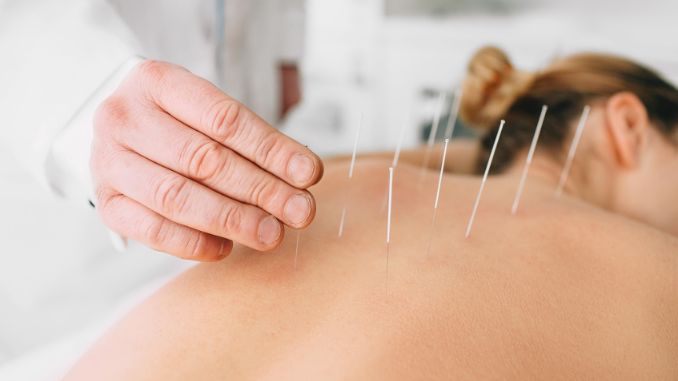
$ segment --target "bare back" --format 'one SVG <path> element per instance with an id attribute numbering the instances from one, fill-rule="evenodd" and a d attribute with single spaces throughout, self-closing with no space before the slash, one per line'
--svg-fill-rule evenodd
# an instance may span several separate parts
<path id="1" fill-rule="evenodd" d="M 385 201 L 388 177 L 386 161 L 362 161 L 353 178 L 348 184 L 346 163 L 328 165 L 324 180 L 313 190 L 319 205 L 315 224 L 300 234 L 298 257 L 295 261 L 296 232 L 288 231 L 284 244 L 276 252 L 261 254 L 239 248 L 222 263 L 199 265 L 176 279 L 122 320 L 77 365 L 67 380 L 91 379 L 140 380 L 255 379 L 259 380 L 338 379 L 678 379 L 678 239 L 568 198 L 554 200 L 553 189 L 529 180 L 518 216 L 509 214 L 517 178 L 499 177 L 488 182 L 471 237 L 464 240 L 464 232 L 480 179 L 447 175 L 428 254 L 436 174 L 430 171 L 420 183 L 420 169 L 401 164 L 394 179 L 393 224 L 387 278 Z M 344 236 L 337 238 L 342 207 L 347 206 Z"/>

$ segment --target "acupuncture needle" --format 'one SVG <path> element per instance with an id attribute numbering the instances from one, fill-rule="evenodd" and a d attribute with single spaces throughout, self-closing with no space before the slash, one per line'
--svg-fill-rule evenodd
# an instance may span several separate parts
<path id="1" fill-rule="evenodd" d="M 399 136 L 396 148 L 392 162 L 391 167 L 395 170 L 397 167 L 399 159 L 402 146 L 404 139 L 407 123 L 404 121 L 401 127 Z M 380 212 L 383 213 L 387 205 L 387 194 L 383 200 Z"/>
<path id="2" fill-rule="evenodd" d="M 523 169 L 518 188 L 512 207 L 512 214 L 515 215 L 518 209 L 519 205 L 525 185 L 525 183 L 533 157 L 541 131 L 542 127 L 548 107 L 544 105 L 541 110 L 541 112 L 532 141 L 530 146 L 525 164 Z"/>
<path id="3" fill-rule="evenodd" d="M 297 231 L 296 240 L 295 251 L 294 264 L 294 268 L 296 271 L 299 251 L 300 238 L 301 234 L 301 230 L 299 230 Z"/>
<path id="4" fill-rule="evenodd" d="M 471 215 L 466 229 L 465 238 L 467 238 L 470 236 L 473 225 L 479 204 L 487 179 L 490 169 L 496 150 L 505 122 L 506 121 L 502 120 L 501 121 L 488 161 L 481 183 L 480 188 L 476 197 Z"/>
<path id="5" fill-rule="evenodd" d="M 460 87 L 457 87 L 454 92 L 454 95 L 451 106 L 444 137 L 448 139 L 452 139 L 457 120 L 459 111 L 462 94 L 462 91 Z"/>
<path id="6" fill-rule="evenodd" d="M 448 147 L 449 142 L 449 138 L 444 139 L 444 146 L 442 155 L 442 159 L 437 188 L 434 204 L 433 213 L 428 244 L 426 252 L 427 256 L 429 252 L 434 233 L 436 219 L 442 183 L 445 164 Z"/>
<path id="7" fill-rule="evenodd" d="M 434 113 L 434 117 L 431 130 L 429 134 L 427 142 L 427 146 L 420 174 L 420 184 L 423 179 L 425 172 L 428 167 L 432 150 L 440 123 L 441 116 L 445 101 L 445 92 L 440 92 Z"/>
<path id="8" fill-rule="evenodd" d="M 400 131 L 396 148 L 392 162 L 391 166 L 395 169 L 397 167 L 403 142 L 407 125 L 407 122 L 403 122 Z"/>
<path id="9" fill-rule="evenodd" d="M 556 190 L 556 197 L 560 197 L 562 194 L 565 185 L 569 176 L 573 162 L 576 151 L 581 138 L 591 109 L 587 104 L 584 108 L 571 144 L 565 164 L 559 180 L 558 186 Z"/>
<path id="10" fill-rule="evenodd" d="M 389 167 L 389 174 L 388 197 L 388 208 L 387 219 L 386 242 L 386 293 L 388 296 L 389 267 L 390 248 L 391 228 L 392 211 L 393 191 L 393 183 L 394 167 Z"/>
<path id="11" fill-rule="evenodd" d="M 363 115 L 361 114 L 358 128 L 356 132 L 353 148 L 352 156 L 349 168 L 348 178 L 349 182 L 352 178 L 355 164 L 356 160 L 358 144 L 363 123 Z M 343 233 L 346 214 L 347 210 L 346 201 L 344 201 L 344 205 L 342 210 L 338 234 L 338 238 L 342 237 Z"/>

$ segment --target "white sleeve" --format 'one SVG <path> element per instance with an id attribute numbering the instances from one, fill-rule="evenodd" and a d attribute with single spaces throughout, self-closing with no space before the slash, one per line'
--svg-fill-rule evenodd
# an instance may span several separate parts
<path id="1" fill-rule="evenodd" d="M 19 159 L 36 177 L 41 183 L 60 194 L 72 197 L 86 197 L 90 195 L 89 154 L 92 115 L 99 101 L 111 92 L 134 62 L 139 50 L 134 38 L 112 8 L 102 0 L 64 0 L 60 1 L 40 0 L 0 0 L 0 50 L 2 54 L 0 61 L 0 138 L 8 142 Z"/>

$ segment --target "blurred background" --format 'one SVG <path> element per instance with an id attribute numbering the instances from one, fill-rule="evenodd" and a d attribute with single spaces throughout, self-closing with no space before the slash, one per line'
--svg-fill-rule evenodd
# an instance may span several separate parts
<path id="1" fill-rule="evenodd" d="M 352 131 L 356 128 L 360 113 L 365 113 L 366 132 L 363 149 L 393 149 L 399 136 L 395 133 L 403 122 L 410 124 L 406 141 L 415 145 L 425 125 L 430 123 L 438 92 L 450 92 L 463 78 L 468 61 L 475 50 L 486 44 L 495 44 L 506 50 L 517 67 L 524 69 L 537 69 L 560 55 L 586 50 L 610 52 L 629 56 L 660 70 L 673 80 L 678 79 L 678 46 L 669 38 L 678 30 L 670 14 L 678 8 L 678 3 L 669 1 L 628 2 L 609 0 L 596 1 L 518 0 L 464 0 L 454 1 L 436 0 L 314 1 L 307 1 L 308 27 L 304 64 L 305 102 L 288 121 L 289 133 L 324 153 L 350 150 Z M 329 140 L 324 135 L 333 132 L 336 138 Z"/>
<path id="2" fill-rule="evenodd" d="M 282 130 L 324 156 L 350 151 L 361 114 L 365 123 L 359 150 L 394 150 L 401 125 L 406 124 L 405 146 L 420 144 L 432 119 L 439 92 L 450 94 L 463 78 L 467 62 L 476 49 L 490 43 L 505 49 L 520 69 L 537 69 L 556 57 L 584 50 L 611 52 L 628 56 L 657 69 L 674 82 L 678 82 L 678 23 L 674 22 L 678 7 L 676 0 L 629 2 L 617 0 L 584 1 L 525 0 L 302 0 L 303 15 L 298 18 L 303 37 L 299 73 L 302 99 L 277 123 Z M 115 252 L 94 211 L 81 202 L 61 200 L 38 185 L 11 153 L 7 141 L 0 141 L 0 258 L 0 380 L 41 379 L 52 376 L 67 367 L 110 321 L 168 278 L 190 265 L 134 245 L 126 253 Z M 165 15 L 164 23 L 181 25 L 180 36 L 158 36 L 166 44 L 174 42 L 182 49 L 195 49 L 192 57 L 215 54 L 213 48 L 180 40 L 207 33 L 182 18 L 182 2 L 156 1 L 154 6 Z M 147 46 L 149 57 L 173 61 L 219 83 L 221 76 L 193 60 Z M 143 29 L 153 22 L 153 11 L 140 12 L 132 0 L 112 2 L 117 12 L 128 15 L 131 30 Z M 209 17 L 214 5 L 208 3 L 205 14 Z"/>

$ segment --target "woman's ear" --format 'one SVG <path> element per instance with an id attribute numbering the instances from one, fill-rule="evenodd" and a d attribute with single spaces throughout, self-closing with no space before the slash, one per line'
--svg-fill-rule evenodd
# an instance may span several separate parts
<path id="1" fill-rule="evenodd" d="M 638 164 L 643 146 L 646 140 L 649 127 L 649 120 L 645 106 L 635 94 L 628 92 L 622 92 L 614 95 L 609 98 L 605 106 L 606 112 L 606 127 L 610 137 L 613 150 L 620 165 L 626 168 L 633 168 Z"/>

